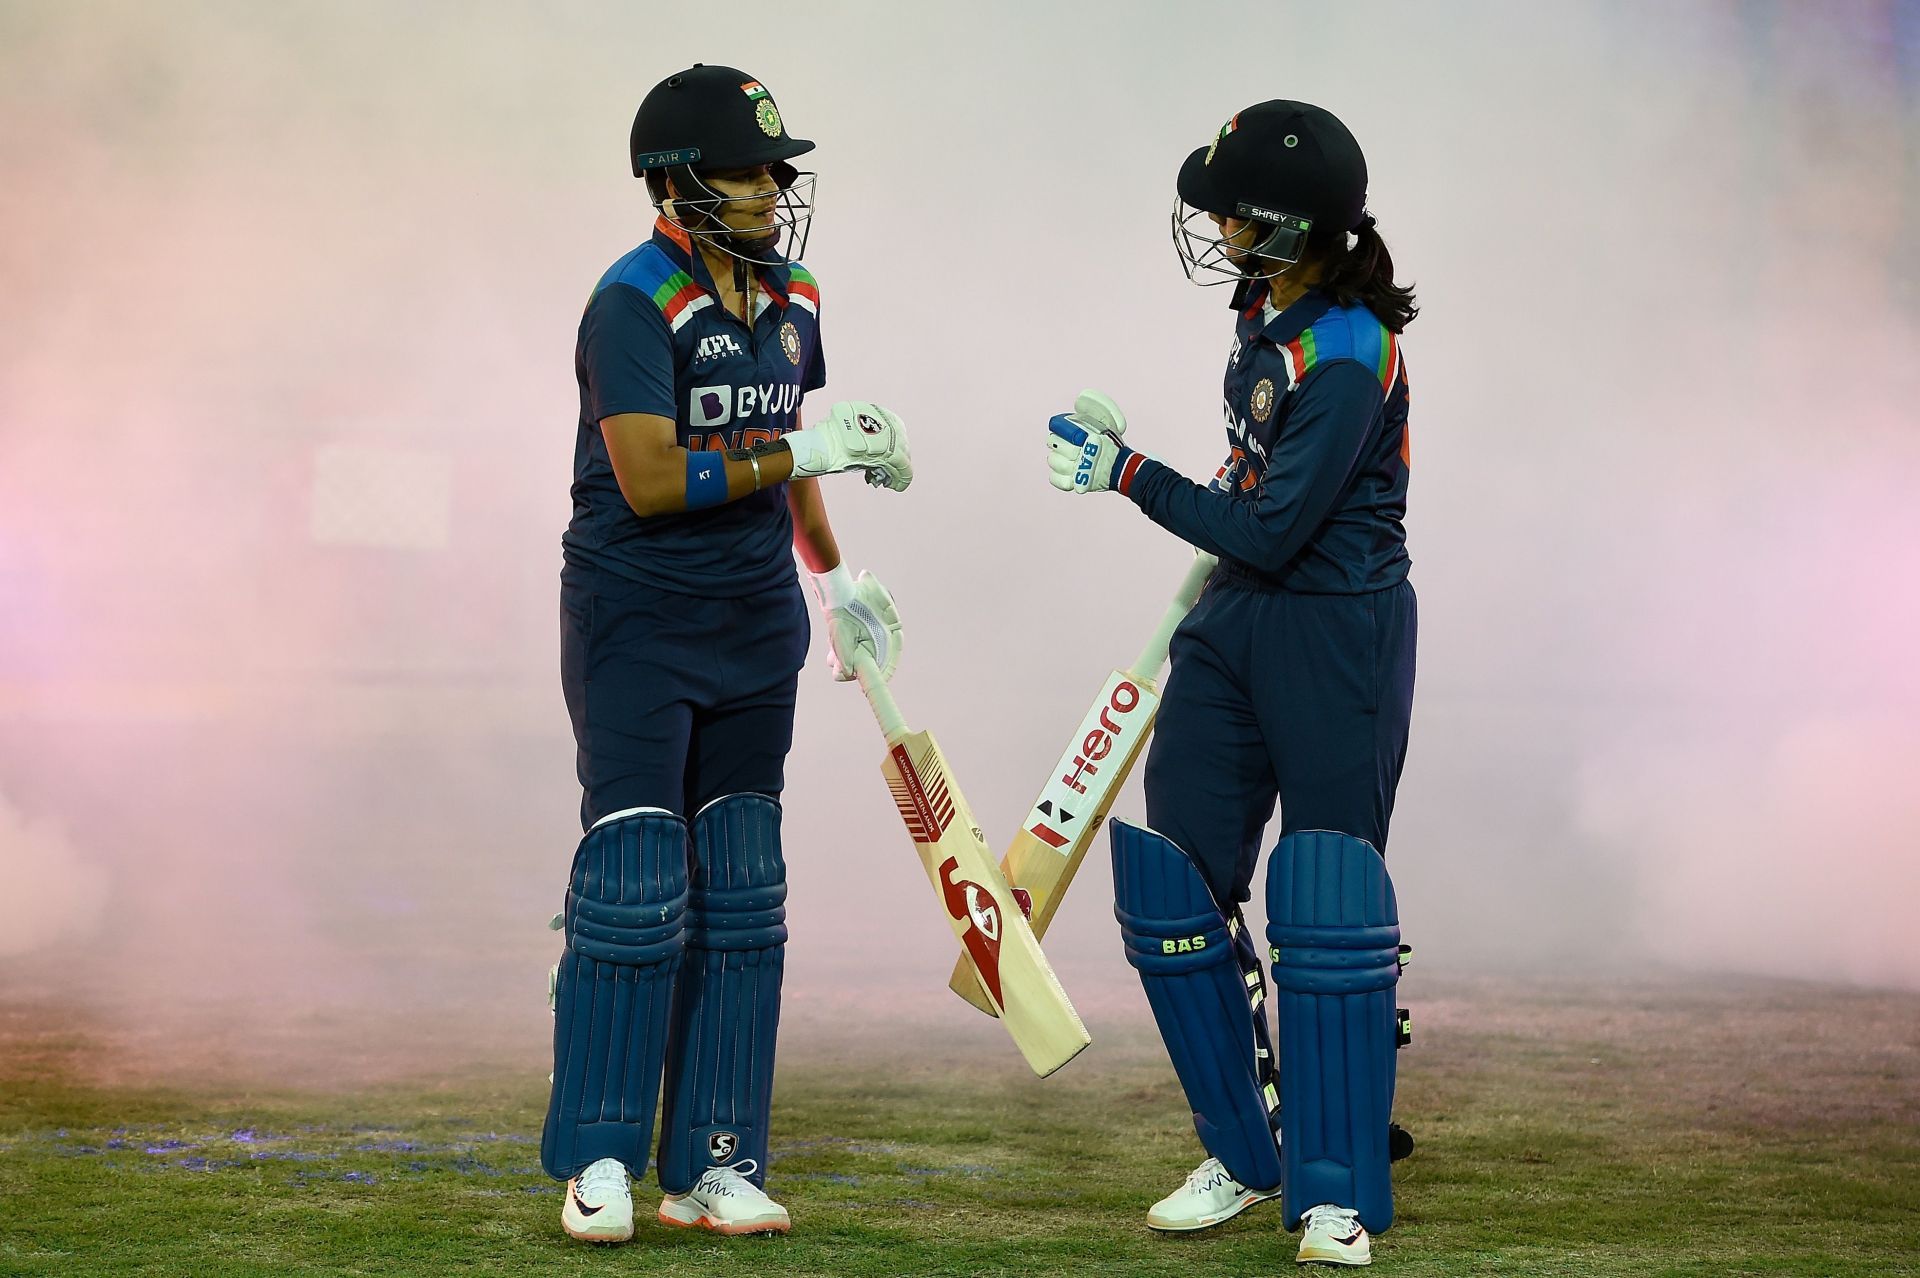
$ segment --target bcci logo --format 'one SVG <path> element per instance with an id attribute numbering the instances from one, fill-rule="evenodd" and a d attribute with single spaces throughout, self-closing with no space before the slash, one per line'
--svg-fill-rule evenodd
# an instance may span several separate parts
<path id="1" fill-rule="evenodd" d="M 769 93 L 758 81 L 751 80 L 741 85 L 742 91 L 754 105 L 757 123 L 763 132 L 771 137 L 780 137 L 782 130 L 782 121 Z"/>
<path id="2" fill-rule="evenodd" d="M 738 1136 L 731 1132 L 720 1131 L 711 1134 L 709 1140 L 709 1154 L 716 1164 L 723 1165 L 731 1163 L 738 1149 Z"/>
<path id="3" fill-rule="evenodd" d="M 1213 162 L 1219 143 L 1237 128 L 1238 115 L 1237 114 L 1221 127 L 1213 142 L 1208 147 L 1203 163 L 1208 166 Z"/>
<path id="4" fill-rule="evenodd" d="M 796 327 L 791 321 L 787 321 L 779 328 L 779 339 L 782 350 L 791 363 L 798 365 L 801 358 L 801 341 Z"/>
<path id="5" fill-rule="evenodd" d="M 1262 378 L 1253 387 L 1249 401 L 1249 411 L 1256 422 L 1265 423 L 1272 415 L 1275 402 L 1275 386 L 1271 379 Z"/>

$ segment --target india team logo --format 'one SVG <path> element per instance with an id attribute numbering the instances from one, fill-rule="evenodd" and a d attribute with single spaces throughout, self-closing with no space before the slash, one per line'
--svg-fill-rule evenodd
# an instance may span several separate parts
<path id="1" fill-rule="evenodd" d="M 782 350 L 791 363 L 798 365 L 801 358 L 801 341 L 796 327 L 790 320 L 782 324 L 779 330 L 779 338 Z"/>
<path id="2" fill-rule="evenodd" d="M 780 137 L 782 130 L 782 120 L 776 106 L 770 98 L 759 100 L 756 106 L 756 119 L 763 132 L 772 137 Z"/>
<path id="3" fill-rule="evenodd" d="M 1265 423 L 1271 417 L 1275 402 L 1275 387 L 1272 379 L 1262 378 L 1255 384 L 1250 395 L 1249 410 L 1255 421 Z"/>
<path id="4" fill-rule="evenodd" d="M 1236 113 L 1220 130 L 1208 148 L 1203 163 L 1209 166 L 1213 161 L 1220 141 L 1237 128 L 1238 117 Z"/>

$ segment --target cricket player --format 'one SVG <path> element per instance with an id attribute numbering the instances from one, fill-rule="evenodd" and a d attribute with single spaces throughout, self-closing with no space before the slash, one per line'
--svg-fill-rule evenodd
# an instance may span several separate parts
<path id="1" fill-rule="evenodd" d="M 1402 523 L 1408 482 L 1407 382 L 1398 338 L 1417 311 L 1366 208 L 1367 168 L 1357 140 L 1329 111 L 1277 99 L 1241 110 L 1178 173 L 1173 237 L 1190 280 L 1234 283 L 1235 324 L 1223 391 L 1229 453 L 1208 486 L 1195 483 L 1123 442 L 1126 421 L 1112 399 L 1091 390 L 1048 426 L 1050 482 L 1067 493 L 1119 492 L 1169 532 L 1221 560 L 1204 593 L 1172 639 L 1170 671 L 1145 774 L 1149 828 L 1112 823 L 1117 915 L 1209 1157 L 1147 1215 L 1158 1230 L 1201 1230 L 1278 1195 L 1287 1229 L 1306 1223 L 1297 1259 L 1363 1266 L 1392 1215 L 1388 1141 L 1398 1023 L 1393 1000 L 1400 955 L 1397 909 L 1382 854 L 1406 748 L 1414 677 L 1416 614 Z M 1277 797 L 1282 821 L 1264 876 L 1280 1050 L 1277 1088 L 1261 1062 L 1268 1040 L 1257 959 L 1237 925 Z"/>
<path id="2" fill-rule="evenodd" d="M 791 164 L 815 144 L 792 137 L 770 91 L 752 76 L 727 66 L 694 65 L 649 91 L 632 123 L 630 160 L 658 213 L 651 238 L 615 262 L 597 282 L 580 323 L 575 357 L 580 409 L 561 593 L 562 682 L 577 745 L 584 836 L 574 856 L 564 910 L 565 950 L 555 978 L 554 1075 L 540 1153 L 548 1174 L 567 1181 L 562 1228 L 578 1240 L 619 1243 L 634 1233 L 629 1177 L 644 1174 L 659 1101 L 660 1221 L 725 1234 L 787 1231 L 789 1214 L 763 1191 L 786 925 L 780 794 L 810 625 L 792 554 L 810 569 L 831 631 L 836 675 L 850 680 L 856 644 L 890 675 L 900 648 L 899 618 L 884 588 L 843 566 L 817 480 L 850 470 L 897 492 L 913 476 L 903 424 L 873 403 L 837 403 L 818 423 L 798 430 L 803 397 L 825 382 L 816 280 L 801 263 L 814 179 Z"/>

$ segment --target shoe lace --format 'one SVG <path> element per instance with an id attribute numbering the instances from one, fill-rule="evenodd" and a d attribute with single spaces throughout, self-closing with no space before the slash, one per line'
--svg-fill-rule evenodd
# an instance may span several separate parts
<path id="1" fill-rule="evenodd" d="M 1195 1192 L 1204 1192 L 1225 1181 L 1231 1180 L 1222 1163 L 1216 1158 L 1210 1157 L 1189 1173 L 1186 1184 L 1188 1189 Z"/>
<path id="2" fill-rule="evenodd" d="M 1352 1234 L 1359 1223 L 1356 1210 L 1330 1205 L 1320 1205 L 1309 1210 L 1308 1214 L 1310 1226 L 1324 1228 L 1334 1233 L 1345 1234 Z"/>
<path id="3" fill-rule="evenodd" d="M 747 1179 L 757 1170 L 758 1164 L 753 1158 L 745 1158 L 731 1165 L 717 1165 L 709 1168 L 701 1178 L 701 1188 L 704 1193 L 726 1196 L 763 1196 L 762 1192 Z"/>
<path id="4" fill-rule="evenodd" d="M 601 1159 L 589 1166 L 579 1177 L 578 1187 L 582 1194 L 601 1195 L 628 1189 L 628 1169 L 616 1159 Z"/>

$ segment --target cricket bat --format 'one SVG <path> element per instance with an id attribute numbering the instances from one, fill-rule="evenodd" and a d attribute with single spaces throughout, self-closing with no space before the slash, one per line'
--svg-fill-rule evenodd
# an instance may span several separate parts
<path id="1" fill-rule="evenodd" d="M 1056 1072 L 1090 1043 L 1090 1037 L 1046 959 L 1033 932 L 1001 874 L 962 793 L 951 778 L 944 756 L 930 732 L 911 731 L 869 654 L 862 650 L 855 657 L 856 673 L 888 745 L 881 770 L 956 939 L 961 943 L 983 1000 L 1001 1020 L 1033 1071 L 1043 1077 Z"/>
<path id="2" fill-rule="evenodd" d="M 1031 899 L 1030 927 L 1036 937 L 1044 936 L 1064 894 L 1150 734 L 1159 703 L 1157 683 L 1174 631 L 1194 604 L 1218 560 L 1202 552 L 1196 559 L 1145 647 L 1130 667 L 1111 672 L 1013 840 L 1001 866 L 1008 885 Z M 950 981 L 951 989 L 985 1013 L 997 1016 L 994 1003 L 982 986 L 970 955 L 962 953 Z"/>

